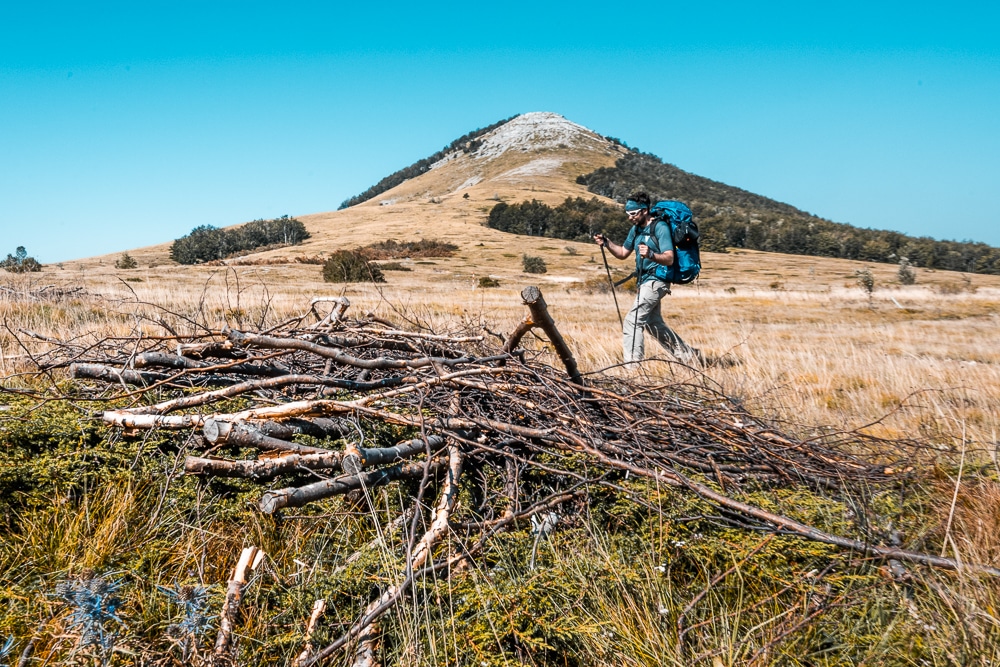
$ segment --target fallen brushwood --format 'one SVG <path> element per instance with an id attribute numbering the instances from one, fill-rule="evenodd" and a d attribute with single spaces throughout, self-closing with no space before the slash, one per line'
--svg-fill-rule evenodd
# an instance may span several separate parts
<path id="1" fill-rule="evenodd" d="M 280 475 L 306 470 L 332 470 L 341 469 L 344 453 L 332 451 L 308 454 L 299 454 L 295 453 L 273 458 L 263 457 L 253 460 L 234 461 L 190 456 L 186 457 L 184 467 L 186 474 L 225 477 L 245 478 L 257 481 L 265 481 Z"/>
<path id="2" fill-rule="evenodd" d="M 521 293 L 530 313 L 499 350 L 481 336 L 399 331 L 375 319 L 348 320 L 339 301 L 335 317 L 316 315 L 317 325 L 302 326 L 304 315 L 260 333 L 221 329 L 180 342 L 174 336 L 60 345 L 38 360 L 45 370 L 98 363 L 103 370 L 92 374 L 95 397 L 133 403 L 100 413 L 105 424 L 133 429 L 201 429 L 213 456 L 187 457 L 183 468 L 190 474 L 279 482 L 260 493 L 259 511 L 279 518 L 284 510 L 401 481 L 413 513 L 406 552 L 396 575 L 341 638 L 322 649 L 305 651 L 298 664 L 313 664 L 351 644 L 362 663 L 373 655 L 378 619 L 404 596 L 419 576 L 449 572 L 474 559 L 493 536 L 537 515 L 577 503 L 590 491 L 610 492 L 655 511 L 662 511 L 643 499 L 635 481 L 689 495 L 714 509 L 713 520 L 728 527 L 810 539 L 869 557 L 1000 575 L 1000 570 L 900 548 L 859 518 L 853 536 L 837 535 L 745 500 L 755 490 L 803 487 L 863 508 L 867 491 L 896 483 L 901 467 L 874 452 L 880 442 L 859 432 L 801 440 L 746 412 L 734 401 L 701 383 L 644 384 L 641 380 L 597 373 L 582 374 L 536 287 Z M 117 393 L 129 372 L 164 359 L 179 373 L 146 389 Z M 536 326 L 548 337 L 564 371 L 542 363 L 544 353 L 519 347 L 525 334 Z M 254 378 L 250 369 L 273 368 L 277 354 L 284 374 Z M 456 493 L 467 488 L 474 507 L 455 507 Z M 221 389 L 200 388 L 207 377 L 233 380 Z M 248 461 L 223 458 L 246 448 L 260 452 Z M 214 364 L 201 360 L 218 352 L 233 362 Z M 435 489 L 441 489 L 433 509 L 421 500 Z M 401 434 L 402 442 L 386 441 L 386 431 Z M 419 539 L 418 520 L 428 527 Z M 455 543 L 441 539 L 451 530 Z"/>
<path id="3" fill-rule="evenodd" d="M 238 619 L 239 608 L 241 603 L 243 588 L 246 583 L 247 570 L 251 571 L 257 567 L 265 554 L 253 545 L 243 549 L 232 576 L 228 583 L 226 596 L 220 617 L 220 627 L 214 649 L 217 656 L 226 656 L 230 651 L 233 631 Z"/>
<path id="4" fill-rule="evenodd" d="M 368 489 L 378 487 L 400 479 L 421 477 L 425 472 L 426 468 L 435 473 L 442 463 L 434 460 L 427 468 L 422 463 L 410 464 L 399 464 L 388 468 L 330 479 L 300 487 L 292 487 L 264 492 L 258 506 L 263 514 L 272 514 L 286 507 L 301 507 L 310 502 L 348 493 L 353 490 L 364 488 Z"/>

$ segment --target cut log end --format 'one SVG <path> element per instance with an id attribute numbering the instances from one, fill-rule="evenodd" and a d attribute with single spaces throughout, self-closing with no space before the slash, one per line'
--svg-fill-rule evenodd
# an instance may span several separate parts
<path id="1" fill-rule="evenodd" d="M 540 289 L 536 286 L 529 286 L 522 290 L 521 295 L 523 302 L 527 305 L 531 305 L 535 304 L 543 298 Z"/>
<path id="2" fill-rule="evenodd" d="M 206 419 L 203 429 L 203 434 L 207 441 L 213 444 L 224 443 L 232 429 L 232 424 L 214 419 Z"/>
<path id="3" fill-rule="evenodd" d="M 263 514 L 272 515 L 287 505 L 287 494 L 282 491 L 267 491 L 262 496 L 258 504 L 258 508 Z"/>

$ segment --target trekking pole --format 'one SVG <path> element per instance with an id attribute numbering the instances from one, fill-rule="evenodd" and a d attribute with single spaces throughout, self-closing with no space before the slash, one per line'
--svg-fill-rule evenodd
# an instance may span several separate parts
<path id="1" fill-rule="evenodd" d="M 603 260 L 616 307 L 617 312 L 621 326 L 623 326 L 623 320 L 617 298 L 615 289 L 615 285 L 610 272 L 610 268 L 606 258 L 605 247 L 602 242 L 601 248 Z"/>
<path id="2" fill-rule="evenodd" d="M 633 324 L 631 355 L 634 360 L 637 333 L 638 329 L 639 312 L 641 304 L 641 287 L 643 274 L 639 268 L 638 255 L 637 258 L 636 281 L 636 290 L 637 292 Z"/>

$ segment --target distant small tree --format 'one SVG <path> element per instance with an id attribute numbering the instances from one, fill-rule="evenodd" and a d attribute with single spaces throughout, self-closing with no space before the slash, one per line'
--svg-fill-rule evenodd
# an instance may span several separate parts
<path id="1" fill-rule="evenodd" d="M 17 247 L 14 255 L 8 254 L 6 258 L 0 262 L 0 267 L 7 271 L 15 273 L 37 272 L 41 271 L 42 265 L 32 257 L 28 256 L 24 246 Z"/>
<path id="2" fill-rule="evenodd" d="M 875 278 L 870 268 L 866 267 L 866 268 L 855 271 L 856 280 L 859 287 L 867 294 L 869 300 L 869 304 L 871 306 L 873 294 L 875 290 Z"/>
<path id="3" fill-rule="evenodd" d="M 543 274 L 547 272 L 547 266 L 542 258 L 529 256 L 525 254 L 522 258 L 523 264 L 523 269 L 525 273 L 538 274 Z"/>
<path id="4" fill-rule="evenodd" d="M 137 261 L 125 251 L 115 263 L 115 268 L 123 270 L 133 269 L 137 267 Z"/>
<path id="5" fill-rule="evenodd" d="M 901 257 L 899 264 L 898 273 L 897 273 L 899 282 L 904 285 L 913 285 L 916 281 L 916 273 L 909 261 L 907 257 Z"/>
<path id="6" fill-rule="evenodd" d="M 375 262 L 370 262 L 362 254 L 349 250 L 338 250 L 331 255 L 323 265 L 322 273 L 324 281 L 337 283 L 358 282 L 385 282 L 383 272 Z"/>

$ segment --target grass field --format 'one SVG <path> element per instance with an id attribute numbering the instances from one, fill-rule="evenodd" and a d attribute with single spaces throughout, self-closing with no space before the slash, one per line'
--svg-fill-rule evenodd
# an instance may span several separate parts
<path id="1" fill-rule="evenodd" d="M 916 286 L 899 286 L 892 265 L 871 265 L 877 286 L 870 300 L 852 274 L 863 265 L 846 261 L 745 252 L 706 256 L 706 273 L 696 285 L 676 287 L 663 306 L 666 319 L 688 342 L 737 364 L 708 368 L 703 376 L 762 412 L 805 426 L 857 427 L 877 421 L 886 435 L 965 434 L 969 442 L 994 443 L 998 426 L 995 407 L 1000 399 L 1000 278 L 921 270 Z M 483 253 L 409 263 L 411 272 L 388 272 L 384 286 L 323 284 L 318 266 L 158 267 L 116 272 L 112 267 L 48 268 L 41 274 L 5 278 L 15 295 L 50 285 L 85 290 L 86 296 L 37 301 L 0 294 L 0 315 L 7 325 L 0 335 L 0 373 L 14 374 L 25 354 L 14 341 L 15 333 L 30 349 L 44 349 L 44 342 L 16 332 L 26 330 L 48 337 L 69 337 L 103 330 L 124 332 L 139 324 L 151 335 L 168 333 L 153 321 L 136 319 L 136 311 L 151 314 L 153 305 L 196 319 L 237 327 L 276 321 L 305 310 L 314 296 L 348 296 L 354 313 L 375 312 L 404 326 L 407 319 L 424 321 L 437 330 L 469 325 L 505 334 L 525 315 L 518 293 L 525 285 L 538 284 L 582 365 L 592 371 L 621 362 L 618 320 L 610 293 L 593 290 L 605 285 L 603 264 L 591 245 L 541 241 L 531 251 L 546 260 L 550 272 L 539 277 L 521 273 L 518 253 L 520 239 L 513 237 L 508 246 L 482 258 Z M 641 372 L 674 376 L 691 372 L 670 364 L 649 362 Z M 476 288 L 476 276 L 491 275 L 501 282 L 500 288 Z M 623 312 L 629 307 L 630 294 L 617 296 Z M 663 354 L 653 343 L 648 354 Z"/>
<path id="2" fill-rule="evenodd" d="M 32 357 L 61 340 L 97 341 L 114 335 L 166 336 L 206 328 L 262 329 L 307 311 L 315 297 L 347 296 L 351 315 L 374 313 L 400 327 L 506 335 L 526 316 L 520 290 L 537 284 L 583 372 L 643 378 L 668 388 L 682 382 L 710 387 L 800 438 L 853 430 L 884 438 L 877 463 L 914 470 L 897 488 L 874 490 L 864 503 L 879 535 L 900 529 L 904 546 L 1000 567 L 1000 460 L 1000 278 L 917 269 L 916 285 L 900 286 L 895 266 L 741 251 L 704 255 L 702 278 L 664 300 L 664 318 L 684 339 L 717 361 L 704 370 L 676 364 L 649 342 L 650 359 L 637 368 L 621 366 L 621 328 L 596 245 L 507 235 L 481 226 L 492 204 L 534 198 L 556 205 L 568 196 L 588 196 L 573 178 L 613 162 L 617 152 L 548 152 L 526 166 L 524 157 L 504 155 L 474 179 L 468 171 L 435 169 L 374 200 L 343 211 L 299 217 L 314 236 L 301 246 L 275 249 L 223 265 L 179 267 L 168 261 L 168 244 L 130 251 L 139 268 L 115 270 L 116 254 L 64 263 L 27 275 L 0 274 L 0 386 L 0 488 L 0 649 L 9 635 L 20 652 L 33 637 L 34 664 L 208 664 L 205 627 L 178 636 L 178 617 L 213 628 L 236 555 L 251 542 L 268 554 L 248 588 L 245 619 L 239 630 L 240 664 L 289 664 L 305 642 L 304 625 L 316 597 L 327 597 L 329 610 L 315 641 L 332 640 L 361 613 L 373 591 L 393 580 L 401 538 L 386 526 L 404 498 L 391 488 L 359 502 L 337 498 L 276 522 L 253 509 L 260 489 L 248 484 L 197 481 L 180 473 L 187 438 L 161 433 L 140 437 L 99 425 L 61 371 L 32 378 Z M 1000 583 L 981 574 L 912 568 L 903 579 L 886 571 L 886 564 L 789 537 L 723 529 L 690 518 L 709 511 L 688 496 L 633 483 L 635 492 L 666 511 L 654 516 L 630 502 L 598 502 L 535 550 L 529 527 L 498 536 L 483 560 L 490 565 L 451 580 L 421 582 L 418 603 L 402 605 L 383 621 L 385 665 L 473 665 L 987 665 L 1000 664 Z M 383 239 L 436 239 L 460 246 L 455 257 L 399 261 L 408 271 L 387 271 L 385 285 L 322 283 L 320 266 L 294 262 Z M 122 583 L 120 618 L 102 621 L 118 644 L 88 644 L 56 590 L 94 575 Z M 861 508 L 791 488 L 747 490 L 748 499 L 832 531 L 849 530 Z M 202 588 L 208 602 L 196 613 L 180 602 L 182 586 Z M 16 392 L 56 386 L 66 401 L 36 401 Z M 540 276 L 522 272 L 522 255 L 541 256 L 549 270 Z M 866 267 L 875 275 L 874 293 L 862 291 L 855 274 Z M 523 344 L 544 353 L 548 342 L 529 335 Z M 476 287 L 484 275 L 499 281 L 499 288 Z M 632 296 L 617 294 L 623 313 Z"/>
<path id="3" fill-rule="evenodd" d="M 542 241 L 529 249 L 546 260 L 550 272 L 534 277 L 519 271 L 523 240 L 513 237 L 428 263 L 407 262 L 411 272 L 388 272 L 386 285 L 324 284 L 318 266 L 152 267 L 118 272 L 108 265 L 51 267 L 31 276 L 4 276 L 0 307 L 0 368 L 6 386 L 17 387 L 33 353 L 48 348 L 45 338 L 101 337 L 140 330 L 151 336 L 189 330 L 192 322 L 256 329 L 306 311 L 313 297 L 346 295 L 355 315 L 373 312 L 406 328 L 419 324 L 440 332 L 473 329 L 505 334 L 526 314 L 518 293 L 526 285 L 539 284 L 552 314 L 585 372 L 641 373 L 664 382 L 707 383 L 803 437 L 833 430 L 863 430 L 887 438 L 916 438 L 925 443 L 921 471 L 917 544 L 941 546 L 958 559 L 1000 565 L 1000 502 L 995 459 L 1000 403 L 1000 279 L 922 271 L 915 286 L 894 285 L 894 266 L 873 266 L 877 287 L 871 298 L 856 284 L 853 263 L 745 252 L 709 256 L 701 283 L 676 289 L 664 304 L 666 320 L 687 340 L 726 362 L 699 371 L 655 358 L 636 370 L 615 366 L 621 361 L 619 325 L 610 293 L 586 288 L 600 283 L 604 268 L 591 246 Z M 410 654 L 394 654 L 401 664 L 451 664 L 479 654 L 482 664 L 507 664 L 514 659 L 552 665 L 551 651 L 573 654 L 577 664 L 678 664 L 676 634 L 660 624 L 660 613 L 676 619 L 707 580 L 736 563 L 741 586 L 718 587 L 692 615 L 716 622 L 698 635 L 704 664 L 849 664 L 860 656 L 886 664 L 911 664 L 909 655 L 932 655 L 957 645 L 939 664 L 989 664 L 1000 656 L 986 648 L 1000 635 L 997 586 L 970 575 L 923 575 L 915 593 L 881 588 L 877 569 L 862 577 L 867 587 L 861 612 L 828 615 L 826 625 L 784 636 L 786 607 L 772 609 L 752 622 L 765 624 L 753 636 L 740 622 L 730 627 L 741 598 L 766 600 L 791 573 L 774 574 L 779 552 L 800 553 L 801 543 L 770 546 L 753 560 L 743 561 L 760 540 L 753 536 L 707 536 L 698 556 L 677 553 L 678 530 L 648 534 L 648 563 L 621 564 L 633 556 L 599 525 L 565 535 L 544 555 L 545 573 L 517 570 L 526 554 L 511 541 L 497 557 L 522 579 L 484 591 L 476 578 L 434 594 L 470 595 L 469 587 L 508 610 L 490 623 L 515 623 L 509 613 L 526 605 L 540 614 L 527 625 L 573 638 L 489 652 L 503 633 L 480 624 L 452 627 L 446 619 L 463 608 L 452 601 L 433 620 L 404 608 L 390 624 L 398 641 L 411 645 Z M 161 505 L 167 491 L 149 477 L 134 472 L 110 486 L 93 483 L 84 517 L 62 500 L 15 521 L 30 543 L 4 544 L 0 577 L 18 596 L 89 568 L 104 572 L 126 552 L 147 553 L 141 566 L 127 560 L 126 571 L 149 568 L 163 574 L 160 586 L 185 578 L 215 586 L 215 604 L 239 543 L 249 540 L 265 547 L 280 588 L 260 586 L 260 617 L 242 630 L 263 647 L 246 660 L 288 661 L 299 640 L 275 643 L 274 595 L 298 611 L 298 631 L 311 603 L 311 591 L 335 585 L 322 578 L 291 585 L 281 572 L 304 560 L 301 550 L 333 545 L 331 533 L 352 525 L 348 516 L 334 526 L 306 521 L 276 533 L 274 526 L 173 482 L 201 518 Z M 68 628 L 43 619 L 60 608 L 37 599 L 14 604 L 2 627 L 15 636 L 26 631 L 25 616 L 53 637 Z M 176 610 L 148 589 L 125 603 L 141 606 L 147 637 Z M 664 558 L 664 548 L 690 578 L 690 586 L 664 589 L 650 563 Z M 795 651 L 815 652 L 820 630 L 838 638 L 826 661 L 795 662 Z M 48 285 L 83 290 L 59 299 L 31 297 Z M 70 646 L 43 640 L 38 651 L 56 660 Z M 558 610 L 585 589 L 587 602 L 571 617 Z M 837 641 L 860 632 L 882 634 L 883 640 L 865 639 L 852 648 Z M 499 288 L 475 288 L 475 276 L 496 276 Z M 239 540 L 226 537 L 236 516 L 245 531 Z M 587 589 L 596 567 L 603 573 L 599 589 Z M 587 541 L 587 558 L 571 557 Z M 772 640 L 784 648 L 764 650 Z M 623 310 L 630 296 L 618 294 Z"/>

